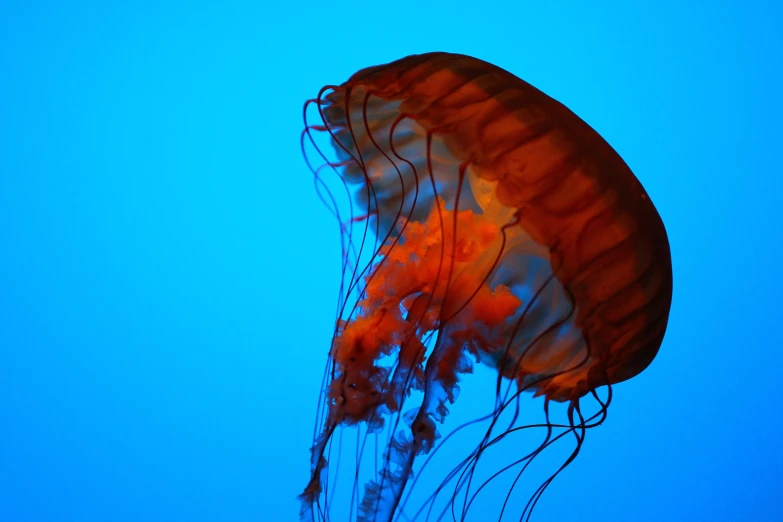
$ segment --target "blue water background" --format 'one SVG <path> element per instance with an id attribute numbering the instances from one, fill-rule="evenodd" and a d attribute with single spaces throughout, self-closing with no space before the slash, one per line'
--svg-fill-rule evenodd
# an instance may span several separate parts
<path id="1" fill-rule="evenodd" d="M 583 454 L 553 485 L 538 506 L 536 520 L 657 521 L 778 521 L 783 472 L 782 195 L 781 145 L 783 17 L 777 2 L 729 1 L 311 2 L 6 2 L 0 4 L 0 521 L 295 521 L 298 494 L 306 481 L 314 411 L 331 331 L 339 271 L 338 229 L 317 198 L 299 151 L 302 103 L 326 83 L 340 83 L 358 68 L 437 49 L 474 55 L 508 69 L 568 105 L 595 128 L 621 153 L 646 187 L 666 223 L 673 251 L 675 292 L 669 329 L 659 356 L 645 373 L 617 388 L 606 426 L 589 434 Z"/>

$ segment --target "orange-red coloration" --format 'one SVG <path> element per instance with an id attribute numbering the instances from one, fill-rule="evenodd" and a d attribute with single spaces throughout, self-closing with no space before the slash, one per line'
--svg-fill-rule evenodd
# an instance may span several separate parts
<path id="1" fill-rule="evenodd" d="M 321 122 L 306 125 L 305 138 L 318 134 L 329 138 L 339 159 L 331 161 L 315 146 L 325 164 L 313 170 L 320 184 L 322 167 L 331 167 L 351 194 L 360 211 L 340 223 L 345 257 L 340 309 L 325 380 L 325 393 L 313 448 L 311 479 L 303 495 L 302 519 L 329 518 L 323 487 L 328 481 L 328 456 L 335 431 L 342 426 L 367 426 L 370 431 L 389 430 L 382 463 L 356 511 L 360 521 L 390 521 L 401 512 L 402 498 L 417 455 L 431 451 L 437 439 L 436 423 L 442 423 L 457 395 L 459 375 L 471 371 L 473 358 L 492 368 L 497 376 L 497 405 L 490 417 L 487 435 L 472 455 L 473 469 L 464 462 L 458 466 L 468 478 L 485 448 L 518 429 L 516 414 L 504 433 L 498 434 L 497 421 L 525 390 L 568 405 L 569 431 L 576 435 L 577 446 L 567 465 L 580 449 L 585 429 L 604 420 L 612 385 L 643 372 L 657 354 L 666 329 L 672 295 L 671 257 L 665 228 L 648 195 L 624 161 L 601 136 L 566 107 L 520 79 L 491 64 L 463 55 L 432 52 L 361 70 L 342 85 L 326 88 L 304 108 L 315 107 Z M 589 394 L 600 404 L 599 414 L 583 418 L 579 402 Z M 550 444 L 553 427 L 545 405 L 547 437 L 531 458 Z M 516 387 L 516 393 L 500 395 L 501 381 Z M 610 391 L 606 403 L 594 391 L 605 385 Z M 411 392 L 422 395 L 411 407 Z M 402 418 L 408 429 L 395 432 Z"/>
<path id="2" fill-rule="evenodd" d="M 424 223 L 410 222 L 399 224 L 404 234 L 390 241 L 379 250 L 379 257 L 366 279 L 365 297 L 359 301 L 357 316 L 344 324 L 334 341 L 332 355 L 337 370 L 345 378 L 333 382 L 330 395 L 339 408 L 344 420 L 352 422 L 371 419 L 383 393 L 387 391 L 387 400 L 396 395 L 385 388 L 386 381 L 379 379 L 375 361 L 399 348 L 400 364 L 417 372 L 420 377 L 415 381 L 421 385 L 425 348 L 420 340 L 426 333 L 439 329 L 443 318 L 450 318 L 457 327 L 449 329 L 443 340 L 435 379 L 445 382 L 449 390 L 457 383 L 458 365 L 464 347 L 478 358 L 481 352 L 494 353 L 501 349 L 504 342 L 498 329 L 522 302 L 503 285 L 491 288 L 470 270 L 470 266 L 499 235 L 499 227 L 468 210 L 451 213 L 440 203 Z M 397 411 L 399 405 L 387 401 L 390 411 Z M 451 284 L 456 275 L 460 284 Z M 482 331 L 493 332 L 492 336 L 483 335 Z M 395 390 L 402 395 L 405 390 Z"/>
<path id="3" fill-rule="evenodd" d="M 547 386 L 553 398 L 570 399 L 601 385 L 619 382 L 637 374 L 652 361 L 664 335 L 671 298 L 671 264 L 667 237 L 659 217 L 648 196 L 625 163 L 595 131 L 558 102 L 518 78 L 487 63 L 464 56 L 438 53 L 410 57 L 385 66 L 365 69 L 352 77 L 341 89 L 363 93 L 351 98 L 351 109 L 361 114 L 365 91 L 380 99 L 400 101 L 397 114 L 367 111 L 371 129 L 402 114 L 414 120 L 428 132 L 439 134 L 456 162 L 469 162 L 472 174 L 485 182 L 496 183 L 493 191 L 496 205 L 514 209 L 521 228 L 538 244 L 548 249 L 555 276 L 577 301 L 577 319 L 596 362 L 579 375 L 555 377 Z M 334 100 L 343 99 L 336 90 Z M 590 368 L 598 370 L 588 375 Z"/>

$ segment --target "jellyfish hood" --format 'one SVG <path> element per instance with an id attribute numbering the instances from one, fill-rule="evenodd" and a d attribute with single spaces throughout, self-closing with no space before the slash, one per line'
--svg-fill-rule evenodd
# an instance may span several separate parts
<path id="1" fill-rule="evenodd" d="M 333 132 L 339 149 L 361 160 L 345 167 L 345 180 L 373 187 L 363 205 L 381 221 L 380 230 L 392 230 L 399 214 L 421 221 L 440 197 L 454 207 L 471 208 L 500 225 L 515 223 L 496 271 L 488 277 L 537 291 L 536 283 L 546 280 L 546 268 L 529 266 L 543 260 L 554 278 L 537 309 L 560 306 L 568 300 L 576 312 L 555 330 L 545 331 L 533 317 L 538 310 L 528 310 L 527 323 L 515 344 L 517 350 L 528 349 L 520 365 L 503 371 L 540 376 L 543 370 L 555 375 L 584 356 L 587 361 L 576 371 L 569 371 L 540 383 L 538 391 L 560 401 L 580 396 L 599 385 L 621 382 L 642 372 L 656 356 L 666 330 L 672 294 L 672 276 L 669 244 L 663 223 L 644 188 L 614 149 L 592 128 L 562 104 L 517 77 L 489 63 L 464 55 L 434 53 L 411 56 L 388 64 L 361 70 L 327 96 L 328 105 L 323 112 L 325 123 Z"/>

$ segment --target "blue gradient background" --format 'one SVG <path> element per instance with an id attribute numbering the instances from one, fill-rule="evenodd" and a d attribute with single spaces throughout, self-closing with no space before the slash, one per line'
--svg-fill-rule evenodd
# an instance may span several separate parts
<path id="1" fill-rule="evenodd" d="M 512 71 L 568 105 L 608 139 L 643 181 L 667 224 L 674 258 L 675 294 L 669 331 L 658 358 L 642 376 L 618 386 L 607 425 L 590 433 L 580 458 L 549 490 L 538 507 L 536 520 L 660 521 L 781 521 L 779 502 L 783 480 L 781 285 L 781 77 L 783 16 L 774 2 L 423 2 L 308 3 L 302 2 L 181 3 L 3 2 L 0 8 L 0 521 L 290 521 L 300 509 L 294 498 L 306 482 L 314 410 L 332 325 L 339 270 L 338 230 L 316 197 L 299 151 L 302 103 L 326 83 L 339 83 L 362 67 L 433 49 L 472 54 Z"/>

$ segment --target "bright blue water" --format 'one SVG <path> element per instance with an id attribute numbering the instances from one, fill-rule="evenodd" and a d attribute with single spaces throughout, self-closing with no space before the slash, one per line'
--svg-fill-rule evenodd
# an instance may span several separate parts
<path id="1" fill-rule="evenodd" d="M 777 498 L 783 477 L 781 382 L 781 166 L 781 14 L 774 2 L 504 2 L 286 3 L 269 9 L 264 2 L 207 3 L 7 2 L 0 7 L 0 521 L 289 521 L 298 513 L 297 495 L 306 482 L 314 411 L 332 323 L 339 267 L 337 229 L 317 199 L 299 153 L 302 103 L 324 84 L 341 82 L 357 69 L 417 52 L 441 50 L 470 54 L 502 66 L 564 102 L 606 137 L 641 178 L 667 225 L 674 259 L 675 294 L 668 334 L 658 358 L 642 376 L 617 387 L 607 424 L 589 435 L 580 459 L 549 490 L 537 509 L 537 520 L 690 521 L 780 520 Z"/>

